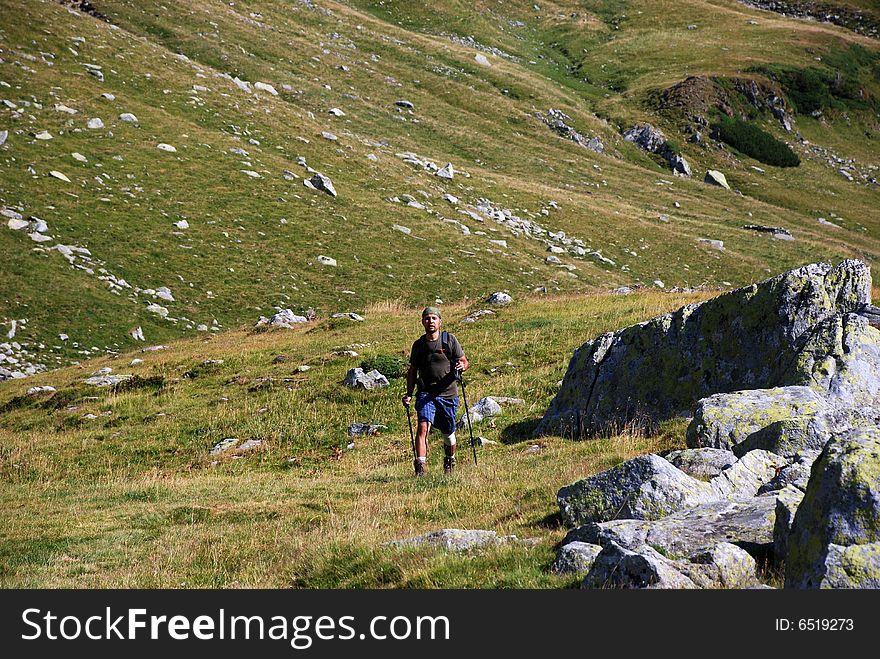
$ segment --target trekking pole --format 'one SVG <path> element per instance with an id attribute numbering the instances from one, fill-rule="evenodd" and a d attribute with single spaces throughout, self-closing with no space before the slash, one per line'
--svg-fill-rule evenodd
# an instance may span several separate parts
<path id="1" fill-rule="evenodd" d="M 411 415 L 410 405 L 406 405 L 407 414 L 408 418 L 410 435 L 411 435 L 411 444 L 413 455 L 414 462 L 418 459 L 417 455 L 413 430 Z"/>
<path id="2" fill-rule="evenodd" d="M 462 395 L 465 407 L 465 415 L 467 419 L 467 422 L 470 435 L 470 441 L 473 452 L 474 461 L 475 467 L 477 464 L 476 444 L 473 437 L 472 427 L 466 394 L 466 388 L 462 372 L 457 370 L 457 376 L 462 388 Z"/>

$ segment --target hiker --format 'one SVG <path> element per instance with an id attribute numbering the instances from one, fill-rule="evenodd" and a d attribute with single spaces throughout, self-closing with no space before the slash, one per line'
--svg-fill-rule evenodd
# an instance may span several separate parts
<path id="1" fill-rule="evenodd" d="M 450 474 L 454 471 L 456 443 L 455 431 L 457 418 L 458 398 L 457 375 L 468 368 L 468 361 L 460 344 L 454 335 L 440 329 L 442 324 L 441 313 L 437 307 L 427 307 L 422 312 L 422 324 L 426 332 L 412 344 L 409 368 L 406 376 L 407 392 L 402 399 L 403 405 L 408 408 L 411 403 L 414 389 L 418 386 L 415 404 L 418 421 L 414 464 L 415 476 L 426 475 L 427 438 L 433 424 L 444 436 L 444 473 Z"/>

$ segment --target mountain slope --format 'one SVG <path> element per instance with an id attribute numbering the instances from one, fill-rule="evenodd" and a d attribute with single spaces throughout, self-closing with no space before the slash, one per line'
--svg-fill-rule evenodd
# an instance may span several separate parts
<path id="1" fill-rule="evenodd" d="M 2 60 L 2 186 L 0 202 L 9 212 L 43 219 L 51 239 L 37 243 L 26 235 L 35 227 L 0 231 L 4 276 L 0 285 L 0 316 L 34 363 L 48 367 L 137 345 L 130 332 L 140 326 L 148 343 L 251 323 L 278 308 L 315 309 L 321 317 L 394 297 L 414 304 L 474 300 L 503 289 L 515 294 L 605 289 L 621 285 L 729 286 L 813 260 L 855 256 L 871 262 L 878 250 L 877 184 L 870 181 L 875 163 L 877 42 L 836 26 L 799 21 L 730 2 L 435 3 L 327 2 L 195 2 L 184 5 L 108 0 L 91 3 L 99 18 L 58 2 L 3 0 Z M 784 131 L 768 112 L 752 111 L 750 120 L 793 146 L 802 158 L 798 168 L 771 168 L 709 140 L 688 143 L 687 123 L 657 105 L 657 95 L 692 75 L 705 75 L 725 90 L 737 76 L 777 85 L 755 66 L 839 70 L 862 85 L 864 99 L 795 118 L 803 143 Z M 633 123 L 647 120 L 660 127 L 695 170 L 692 179 L 673 177 L 666 163 L 621 138 Z M 572 130 L 603 143 L 601 155 L 559 135 L 547 125 L 549 109 L 563 111 Z M 338 192 L 337 198 L 304 187 L 311 168 L 327 175 Z M 707 168 L 722 169 L 737 194 L 701 183 Z M 746 224 L 786 228 L 796 239 L 788 242 L 742 228 Z M 853 181 L 845 178 L 816 145 L 852 163 Z M 454 179 L 445 179 L 417 164 L 453 165 Z M 61 253 L 55 245 L 88 249 Z M 104 128 L 86 127 L 96 117 Z M 69 183 L 48 174 L 61 171 Z"/>

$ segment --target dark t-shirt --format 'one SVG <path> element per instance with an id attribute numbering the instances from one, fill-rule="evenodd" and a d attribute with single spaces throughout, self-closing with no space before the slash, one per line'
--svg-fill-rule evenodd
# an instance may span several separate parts
<path id="1" fill-rule="evenodd" d="M 458 395 L 454 372 L 454 363 L 465 354 L 455 335 L 449 333 L 447 342 L 450 354 L 448 358 L 443 352 L 442 337 L 442 332 L 436 341 L 428 341 L 424 334 L 412 344 L 410 363 L 416 366 L 418 375 L 417 381 L 419 391 L 428 392 L 446 398 L 452 398 Z"/>

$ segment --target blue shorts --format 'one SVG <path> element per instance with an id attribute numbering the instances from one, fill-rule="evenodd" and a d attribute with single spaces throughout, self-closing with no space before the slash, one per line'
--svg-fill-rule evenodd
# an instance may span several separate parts
<path id="1" fill-rule="evenodd" d="M 450 434 L 455 431 L 457 418 L 458 397 L 446 398 L 423 392 L 418 392 L 415 404 L 419 422 L 426 421 L 434 425 L 441 432 L 446 435 Z"/>

